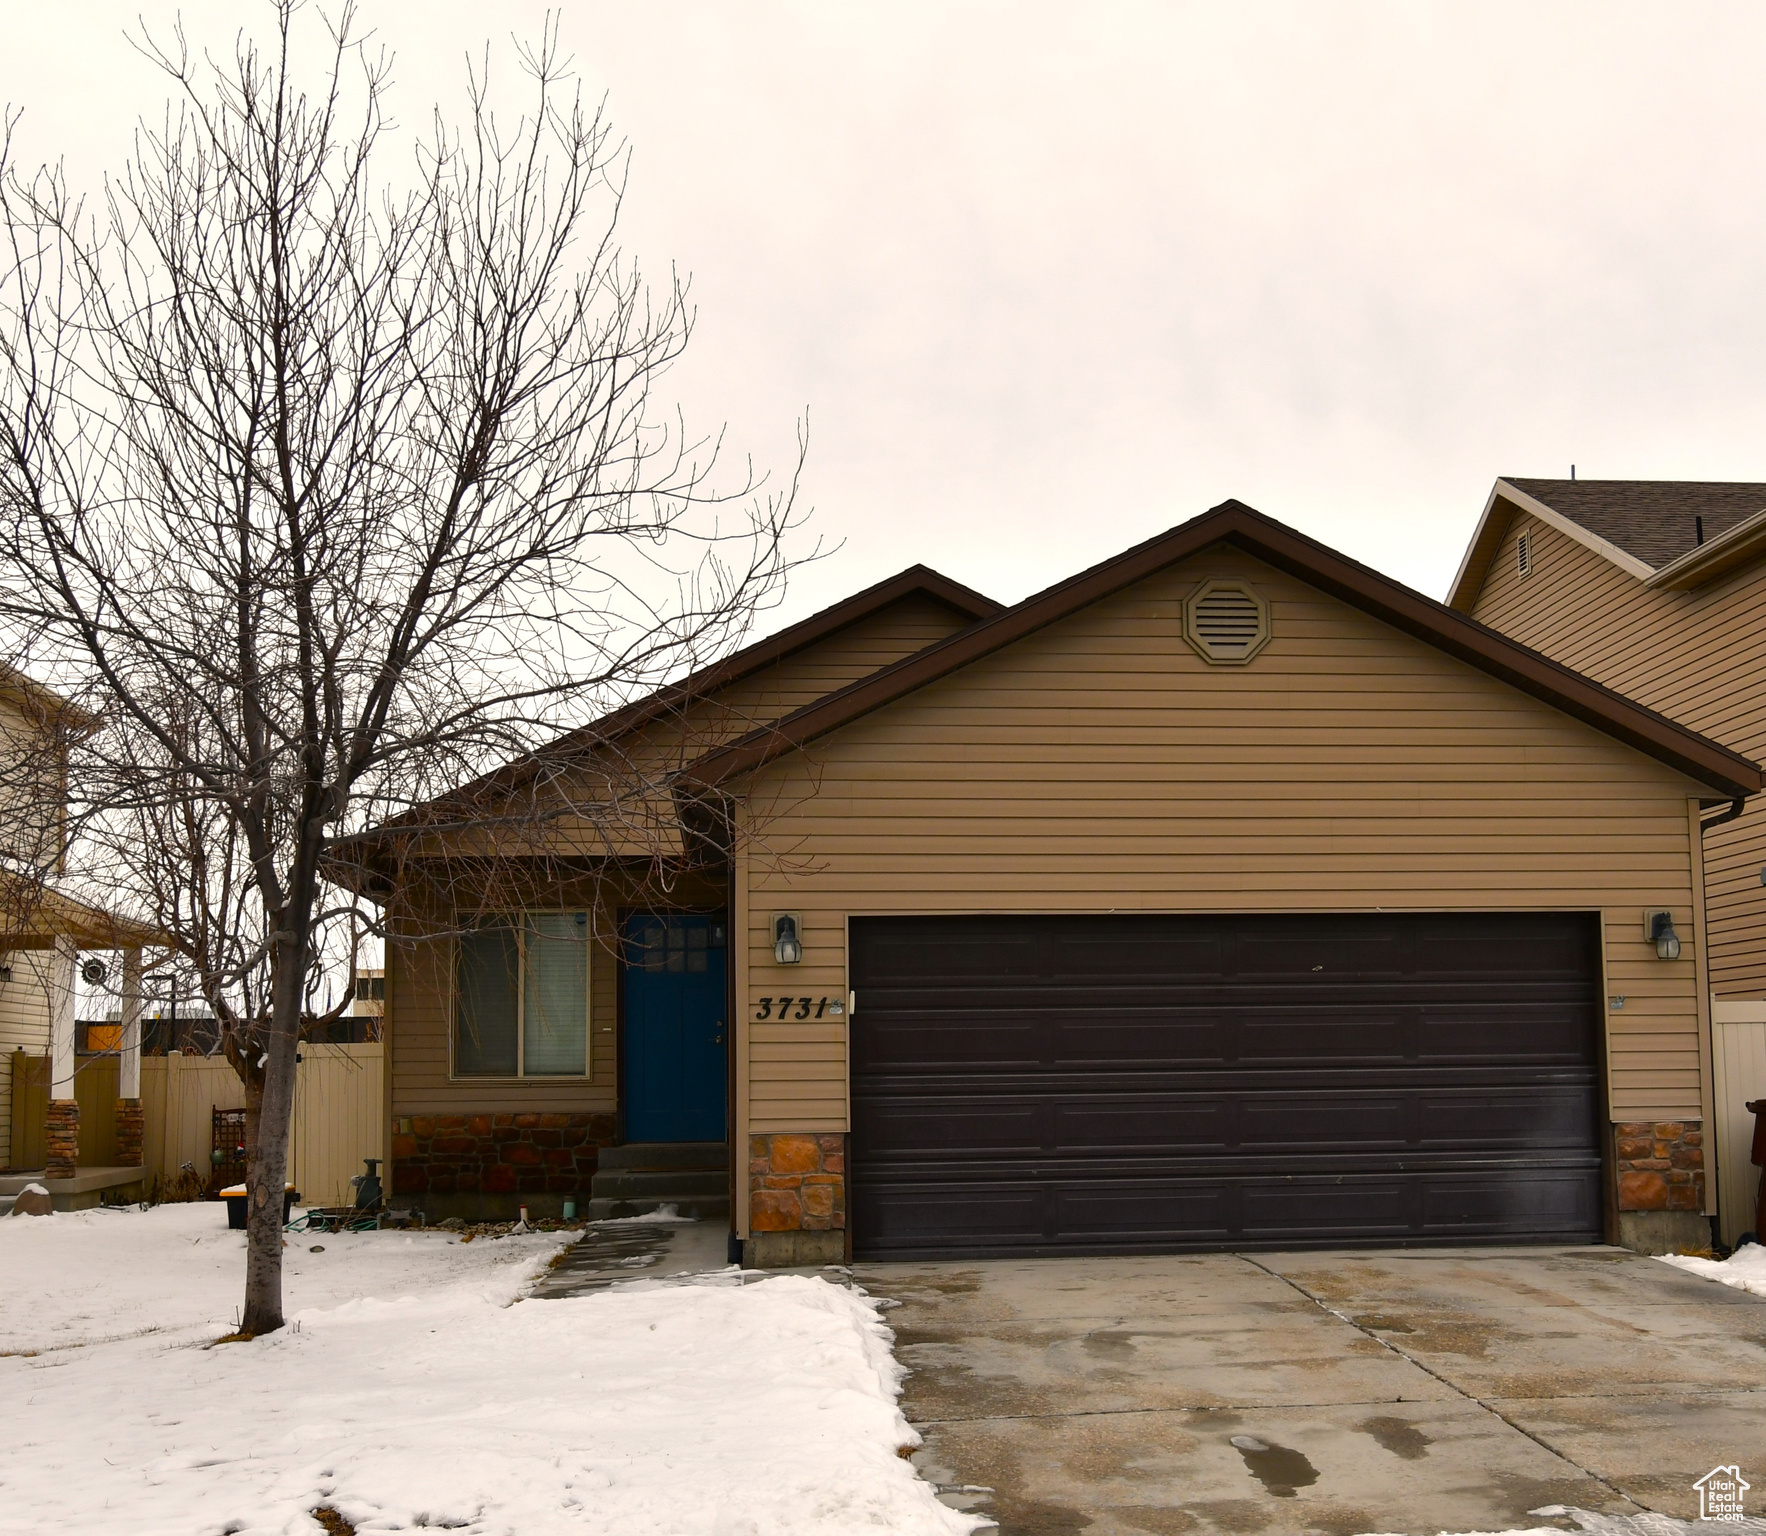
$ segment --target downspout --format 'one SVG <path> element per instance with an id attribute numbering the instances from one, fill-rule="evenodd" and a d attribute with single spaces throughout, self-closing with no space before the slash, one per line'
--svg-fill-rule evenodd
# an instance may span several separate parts
<path id="1" fill-rule="evenodd" d="M 737 909 L 737 872 L 732 835 L 726 855 L 726 1029 L 726 1136 L 730 1149 L 727 1187 L 729 1225 L 726 1248 L 726 1262 L 741 1266 L 744 1261 L 742 1246 L 736 1235 L 738 1204 L 738 1177 L 746 1178 L 748 1165 L 746 1144 L 739 1144 L 737 1104 L 737 1013 L 736 1009 Z"/>
<path id="2" fill-rule="evenodd" d="M 1733 799 L 1728 809 L 1713 817 L 1700 820 L 1701 835 L 1706 830 L 1738 819 L 1743 813 L 1746 803 L 1745 796 Z"/>

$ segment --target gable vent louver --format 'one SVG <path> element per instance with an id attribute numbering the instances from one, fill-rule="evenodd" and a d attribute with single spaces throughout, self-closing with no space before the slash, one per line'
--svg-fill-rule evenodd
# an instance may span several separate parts
<path id="1" fill-rule="evenodd" d="M 1267 603 L 1252 586 L 1238 581 L 1208 581 L 1187 600 L 1184 611 L 1185 638 L 1206 659 L 1217 664 L 1242 664 L 1251 660 L 1268 641 L 1270 630 Z"/>

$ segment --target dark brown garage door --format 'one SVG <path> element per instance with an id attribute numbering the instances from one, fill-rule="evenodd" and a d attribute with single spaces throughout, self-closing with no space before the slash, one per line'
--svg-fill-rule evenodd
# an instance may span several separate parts
<path id="1" fill-rule="evenodd" d="M 855 919 L 852 925 L 852 1221 L 855 1252 L 867 1258 L 1475 1241 L 1595 1242 L 1602 1231 L 1597 1127 L 1598 929 L 1591 914 L 1476 915 L 987 917 Z"/>

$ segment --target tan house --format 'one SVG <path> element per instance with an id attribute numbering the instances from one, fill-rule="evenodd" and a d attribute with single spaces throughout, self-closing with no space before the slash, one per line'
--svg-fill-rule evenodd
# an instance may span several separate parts
<path id="1" fill-rule="evenodd" d="M 1766 757 L 1766 484 L 1506 479 L 1496 481 L 1452 589 L 1451 606 L 1752 758 Z M 1702 833 L 1711 992 L 1713 996 L 1717 1190 L 1727 1242 L 1752 1225 L 1756 1171 L 1747 1157 L 1752 1127 L 1744 1103 L 1766 1096 L 1766 802 L 1756 797 L 1705 817 Z M 1648 1139 L 1654 1127 L 1626 1126 L 1630 1140 Z"/>
<path id="2" fill-rule="evenodd" d="M 0 1052 L 0 1141 L 8 1164 L 0 1173 L 0 1201 L 33 1183 L 44 1185 L 59 1209 L 141 1194 L 143 1171 L 140 1059 L 141 950 L 155 934 L 59 887 L 65 864 L 67 747 L 70 738 L 95 722 L 44 687 L 12 669 L 0 667 L 0 751 L 8 765 L 0 792 Z M 75 1015 L 76 973 L 86 951 L 121 952 L 123 1005 L 113 1041 L 82 1041 Z M 97 953 L 83 963 L 107 966 Z"/>
<path id="3" fill-rule="evenodd" d="M 746 1261 L 1450 1242 L 1618 1240 L 1655 1249 L 1708 1238 L 1699 1134 L 1712 1098 L 1700 819 L 1761 787 L 1756 763 L 1232 501 L 1015 606 L 1003 609 L 922 569 L 907 573 L 573 738 L 582 763 L 544 846 L 520 851 L 553 882 L 515 911 L 427 873 L 422 847 L 374 877 L 400 914 L 426 912 L 445 890 L 459 909 L 388 944 L 386 1014 L 395 1193 L 438 1214 L 563 1200 L 726 1199 Z M 667 784 L 672 844 L 644 853 L 611 834 L 591 795 L 614 757 Z M 1614 1139 L 1615 1124 L 1681 1124 L 1666 1174 Z M 499 793 L 541 794 L 515 767 Z"/>

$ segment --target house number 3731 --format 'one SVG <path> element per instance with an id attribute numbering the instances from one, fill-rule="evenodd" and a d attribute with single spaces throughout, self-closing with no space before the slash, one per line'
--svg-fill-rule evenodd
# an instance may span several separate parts
<path id="1" fill-rule="evenodd" d="M 845 1012 L 844 1000 L 840 997 L 783 996 L 758 998 L 755 1015 L 757 1021 L 796 1021 L 843 1016 Z"/>

